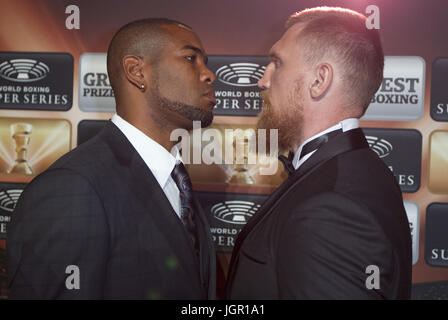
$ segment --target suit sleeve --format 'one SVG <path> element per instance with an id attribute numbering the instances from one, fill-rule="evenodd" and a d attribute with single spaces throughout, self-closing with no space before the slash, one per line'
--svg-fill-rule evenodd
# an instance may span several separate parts
<path id="1" fill-rule="evenodd" d="M 393 272 L 393 250 L 388 240 L 374 217 L 363 204 L 336 193 L 328 193 L 314 197 L 296 208 L 284 226 L 279 243 L 277 259 L 278 267 L 278 279 L 281 299 L 383 299 L 382 291 L 388 284 Z M 371 277 L 373 273 L 366 268 L 371 265 L 377 266 L 379 270 L 379 282 Z M 366 280 L 371 285 L 379 285 L 380 288 L 367 289 Z"/>
<path id="2" fill-rule="evenodd" d="M 24 191 L 12 216 L 12 220 L 8 230 L 7 246 L 8 256 L 8 274 L 10 286 L 9 299 L 101 299 L 103 295 L 103 285 L 106 274 L 106 265 L 109 242 L 108 227 L 104 210 L 98 195 L 87 179 L 75 172 L 67 169 L 54 169 L 44 173 L 33 180 Z"/>

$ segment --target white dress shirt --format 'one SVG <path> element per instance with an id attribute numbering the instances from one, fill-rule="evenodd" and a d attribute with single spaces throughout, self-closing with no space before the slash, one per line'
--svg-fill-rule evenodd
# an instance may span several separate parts
<path id="1" fill-rule="evenodd" d="M 307 154 L 299 160 L 300 154 L 304 145 L 313 140 L 324 134 L 340 129 L 344 132 L 358 128 L 359 128 L 359 122 L 357 118 L 349 118 L 344 120 L 343 120 L 336 125 L 329 128 L 311 137 L 302 143 L 295 154 L 293 160 L 292 164 L 296 170 L 307 160 L 313 155 L 316 150 Z"/>
<path id="2" fill-rule="evenodd" d="M 159 184 L 177 215 L 180 217 L 181 207 L 179 190 L 171 175 L 174 168 L 175 164 L 182 161 L 177 144 L 173 150 L 174 155 L 169 152 L 162 146 L 138 129 L 116 114 L 114 114 L 110 120 L 119 128 L 139 154 L 150 170 Z"/>

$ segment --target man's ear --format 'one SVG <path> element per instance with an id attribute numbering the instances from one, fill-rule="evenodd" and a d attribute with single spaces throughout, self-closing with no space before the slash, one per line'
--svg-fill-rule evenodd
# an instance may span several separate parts
<path id="1" fill-rule="evenodd" d="M 142 91 L 144 91 L 147 87 L 148 75 L 145 76 L 144 63 L 145 63 L 144 59 L 138 56 L 134 55 L 125 55 L 122 60 L 122 64 L 124 71 L 124 73 L 128 81 Z"/>
<path id="2" fill-rule="evenodd" d="M 310 87 L 310 94 L 313 99 L 320 99 L 327 91 L 333 81 L 333 70 L 332 66 L 328 63 L 321 63 L 315 67 L 315 71 L 314 78 L 312 83 Z"/>

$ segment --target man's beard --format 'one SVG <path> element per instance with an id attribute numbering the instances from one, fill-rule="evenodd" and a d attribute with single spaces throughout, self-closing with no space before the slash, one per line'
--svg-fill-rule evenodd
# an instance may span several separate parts
<path id="1" fill-rule="evenodd" d="M 181 116 L 187 119 L 192 121 L 188 127 L 184 127 L 183 129 L 191 130 L 193 127 L 193 121 L 200 121 L 202 128 L 210 126 L 212 122 L 213 118 L 213 114 L 212 110 L 205 110 L 199 107 L 194 106 L 178 101 L 173 101 L 167 98 L 163 97 L 160 92 L 158 80 L 154 78 L 153 84 L 150 89 L 152 94 L 152 98 L 153 98 L 158 109 L 155 113 L 157 114 L 151 113 L 158 119 L 154 119 L 162 126 L 171 124 L 174 122 L 170 118 L 170 113 L 176 113 Z"/>
<path id="2" fill-rule="evenodd" d="M 303 111 L 301 87 L 301 84 L 299 80 L 296 87 L 288 98 L 288 106 L 272 106 L 270 100 L 266 91 L 261 92 L 261 96 L 263 100 L 263 108 L 258 116 L 257 129 L 266 129 L 267 145 L 268 150 L 270 150 L 270 129 L 278 129 L 278 145 L 279 153 L 284 153 L 288 151 L 297 151 L 292 149 L 296 142 L 301 140 L 303 120 Z"/>

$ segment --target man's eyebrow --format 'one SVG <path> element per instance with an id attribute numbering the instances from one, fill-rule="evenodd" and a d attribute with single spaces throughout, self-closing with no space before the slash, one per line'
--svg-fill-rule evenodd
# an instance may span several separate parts
<path id="1" fill-rule="evenodd" d="M 186 45 L 180 49 L 183 50 L 191 50 L 195 51 L 195 52 L 203 57 L 205 64 L 207 64 L 208 60 L 208 58 L 206 54 L 199 48 L 191 45 Z"/>

